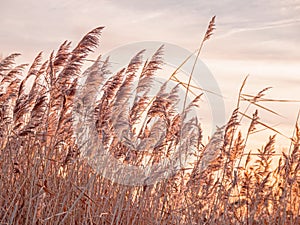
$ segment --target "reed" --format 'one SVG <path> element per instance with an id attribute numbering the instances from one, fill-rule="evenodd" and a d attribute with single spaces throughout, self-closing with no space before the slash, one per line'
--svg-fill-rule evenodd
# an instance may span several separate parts
<path id="1" fill-rule="evenodd" d="M 148 60 L 144 64 L 143 57 L 144 50 L 136 54 L 125 68 L 109 77 L 109 60 L 99 58 L 85 71 L 81 71 L 88 55 L 96 48 L 103 28 L 99 27 L 88 33 L 72 51 L 70 42 L 65 41 L 44 63 L 39 53 L 26 74 L 25 69 L 26 65 L 15 65 L 15 59 L 20 54 L 13 54 L 1 60 L 0 69 L 0 215 L 0 224 L 300 224 L 300 137 L 299 120 L 296 121 L 294 136 L 290 138 L 289 152 L 282 152 L 277 168 L 270 166 L 275 156 L 276 135 L 285 135 L 259 120 L 259 109 L 277 114 L 262 105 L 263 101 L 277 101 L 264 98 L 266 88 L 254 96 L 243 93 L 242 87 L 238 99 L 238 103 L 227 123 L 216 131 L 207 143 L 203 141 L 201 125 L 197 119 L 188 115 L 191 109 L 199 110 L 201 94 L 188 105 L 186 97 L 183 113 L 177 111 L 179 85 L 183 85 L 188 92 L 191 88 L 190 82 L 178 81 L 175 70 L 169 80 L 176 78 L 178 83 L 170 92 L 166 90 L 167 81 L 153 98 L 148 95 L 157 71 L 163 66 L 163 46 Z M 111 182 L 95 172 L 86 160 L 81 158 L 81 148 L 74 137 L 72 111 L 77 109 L 76 93 L 80 86 L 79 80 L 84 75 L 92 89 L 86 91 L 85 101 L 93 102 L 92 97 L 99 84 L 103 85 L 102 97 L 96 101 L 93 107 L 96 128 L 105 148 L 122 163 L 141 165 L 147 157 L 147 163 L 154 164 L 176 153 L 175 149 L 181 145 L 184 151 L 195 148 L 195 163 L 188 168 L 183 168 L 167 180 L 163 180 L 153 185 L 135 186 L 127 186 Z M 255 156 L 247 146 L 258 125 L 266 128 L 272 134 Z M 197 53 L 199 57 L 203 43 L 210 38 L 215 25 L 215 18 L 213 18 Z M 242 100 L 257 108 L 253 115 L 249 115 L 248 108 L 240 108 Z M 249 119 L 249 127 L 243 137 L 241 120 Z M 136 146 L 127 140 L 135 140 Z M 149 153 L 144 149 L 153 149 Z M 135 126 L 141 124 L 140 129 Z M 29 81 L 32 76 L 33 82 Z"/>

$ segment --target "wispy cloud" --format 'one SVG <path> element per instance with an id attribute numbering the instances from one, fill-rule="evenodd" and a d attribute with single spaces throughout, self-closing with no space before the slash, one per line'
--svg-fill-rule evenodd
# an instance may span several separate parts
<path id="1" fill-rule="evenodd" d="M 217 38 L 223 38 L 232 35 L 236 33 L 251 31 L 256 31 L 272 29 L 287 27 L 300 27 L 300 17 L 299 19 L 295 19 L 281 20 L 265 23 L 260 24 L 262 23 L 251 24 L 247 26 L 246 27 L 244 23 L 243 26 L 235 28 L 233 27 L 232 29 L 225 33 L 217 36 L 219 37 Z M 298 30 L 294 32 L 296 33 L 300 32 Z"/>

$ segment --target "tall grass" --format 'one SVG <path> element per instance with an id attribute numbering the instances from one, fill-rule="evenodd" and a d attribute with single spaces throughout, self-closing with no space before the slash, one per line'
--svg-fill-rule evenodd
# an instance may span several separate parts
<path id="1" fill-rule="evenodd" d="M 272 134 L 284 135 L 259 120 L 258 110 L 252 116 L 248 116 L 248 109 L 241 109 L 239 101 L 245 101 L 261 110 L 268 110 L 259 103 L 264 100 L 265 88 L 255 96 L 243 94 L 243 83 L 238 99 L 238 104 L 225 126 L 218 129 L 207 144 L 203 141 L 201 127 L 197 119 L 186 115 L 192 107 L 199 107 L 199 95 L 181 113 L 176 110 L 178 99 L 178 85 L 182 85 L 189 91 L 190 83 L 179 82 L 170 92 L 166 92 L 164 84 L 154 98 L 149 97 L 150 87 L 156 72 L 162 65 L 163 48 L 158 49 L 151 59 L 143 63 L 143 51 L 139 52 L 129 63 L 127 67 L 109 78 L 109 61 L 100 57 L 86 71 L 82 71 L 83 64 L 91 51 L 97 46 L 102 26 L 88 33 L 72 51 L 70 42 L 64 42 L 56 53 L 53 52 L 47 61 L 42 62 L 42 55 L 38 54 L 27 73 L 23 72 L 26 65 L 15 65 L 15 59 L 19 54 L 13 54 L 1 60 L 0 65 L 0 204 L 0 224 L 300 224 L 300 128 L 297 120 L 289 152 L 282 152 L 277 167 L 270 166 L 275 155 L 275 135 L 271 136 L 255 156 L 247 149 L 248 137 L 254 133 L 257 126 L 265 126 Z M 154 185 L 128 186 L 111 182 L 95 172 L 88 162 L 79 156 L 83 153 L 74 136 L 72 112 L 80 107 L 76 99 L 76 91 L 80 85 L 78 81 L 83 74 L 91 85 L 103 84 L 103 94 L 93 106 L 95 125 L 104 146 L 122 163 L 140 165 L 147 156 L 149 164 L 154 164 L 174 153 L 174 149 L 187 140 L 197 150 L 194 154 L 195 162 L 190 170 L 182 169 L 169 179 L 162 180 Z M 244 137 L 240 131 L 240 119 L 250 118 L 249 128 Z M 156 139 L 160 140 L 151 152 L 140 151 L 152 145 Z M 134 139 L 145 145 L 132 146 L 126 139 Z M 86 90 L 86 100 L 96 93 L 92 90 Z M 181 128 L 187 129 L 184 141 L 181 136 Z M 142 124 L 140 131 L 136 128 L 136 124 Z M 134 87 L 134 80 L 138 80 L 138 86 Z M 133 105 L 127 100 L 132 97 Z M 164 135 L 160 132 L 166 128 Z"/>

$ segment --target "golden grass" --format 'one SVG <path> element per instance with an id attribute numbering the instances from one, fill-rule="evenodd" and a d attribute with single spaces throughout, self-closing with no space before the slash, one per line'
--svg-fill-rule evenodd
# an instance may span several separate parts
<path id="1" fill-rule="evenodd" d="M 190 108 L 199 106 L 199 96 L 182 112 L 177 112 L 175 108 L 178 98 L 178 86 L 168 93 L 162 88 L 152 100 L 148 95 L 150 85 L 162 63 L 162 48 L 158 50 L 150 60 L 143 64 L 142 58 L 143 50 L 132 59 L 127 67 L 108 79 L 108 61 L 101 61 L 100 56 L 88 70 L 82 73 L 81 68 L 88 54 L 97 46 L 102 27 L 89 32 L 71 52 L 69 41 L 62 44 L 56 54 L 52 53 L 49 59 L 43 63 L 41 53 L 36 57 L 27 74 L 23 73 L 25 65 L 15 66 L 14 61 L 18 54 L 13 54 L 1 60 L 0 65 L 0 195 L 0 224 L 300 224 L 300 129 L 296 122 L 294 137 L 291 138 L 290 152 L 282 153 L 276 169 L 270 166 L 275 154 L 275 135 L 271 136 L 265 145 L 253 156 L 247 147 L 248 138 L 256 129 L 258 125 L 264 126 L 272 133 L 283 134 L 259 120 L 258 110 L 250 117 L 240 106 L 240 101 L 245 101 L 261 110 L 267 110 L 259 102 L 275 100 L 264 98 L 265 88 L 255 96 L 244 94 L 241 89 L 237 106 L 225 127 L 218 129 L 208 143 L 203 143 L 199 121 L 185 117 Z M 197 128 L 186 137 L 197 150 L 195 163 L 188 173 L 184 168 L 167 180 L 163 180 L 153 185 L 127 186 L 111 182 L 95 172 L 86 160 L 80 159 L 81 149 L 76 142 L 72 120 L 72 111 L 79 108 L 75 95 L 79 85 L 78 80 L 83 73 L 87 76 L 87 82 L 95 87 L 103 82 L 104 93 L 94 106 L 95 122 L 99 135 L 105 147 L 117 158 L 123 162 L 137 165 L 141 164 L 147 152 L 135 150 L 142 146 L 132 146 L 125 140 L 133 137 L 142 141 L 160 134 L 160 127 L 152 121 L 156 118 L 166 127 L 166 135 L 150 154 L 150 163 L 155 163 L 171 154 L 180 143 L 186 141 L 181 139 L 181 129 L 184 125 Z M 251 119 L 245 138 L 240 131 L 240 120 L 246 117 Z M 132 107 L 128 101 L 133 88 L 133 82 L 137 76 L 139 80 Z M 211 36 L 214 26 L 213 19 L 201 45 Z M 92 101 L 93 90 L 86 90 L 86 100 Z M 144 125 L 138 134 L 133 126 L 138 123 Z M 190 82 L 179 82 L 189 91 Z M 33 83 L 27 82 L 31 76 L 35 79 Z M 146 119 L 142 120 L 142 113 L 146 113 Z M 122 139 L 116 135 L 122 131 Z M 169 78 L 174 79 L 176 72 Z M 140 67 L 142 72 L 138 74 Z M 246 160 L 242 162 L 244 155 Z"/>

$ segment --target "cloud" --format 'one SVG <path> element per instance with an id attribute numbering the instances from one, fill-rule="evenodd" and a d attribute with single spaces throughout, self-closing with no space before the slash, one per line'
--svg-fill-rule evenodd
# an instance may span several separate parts
<path id="1" fill-rule="evenodd" d="M 242 58 L 246 59 L 259 58 L 276 59 L 282 56 L 289 60 L 299 58 L 300 51 L 298 45 L 298 38 L 300 34 L 300 1 L 296 0 L 258 1 L 260 0 L 248 1 L 229 0 L 219 1 L 201 1 L 197 0 L 183 1 L 176 0 L 152 1 L 126 0 L 119 1 L 93 0 L 78 1 L 72 0 L 62 2 L 57 0 L 50 1 L 42 0 L 38 2 L 31 0 L 26 1 L 16 0 L 0 2 L 0 24 L 1 28 L 0 43 L 5 54 L 17 50 L 28 53 L 34 49 L 50 51 L 57 48 L 60 43 L 66 39 L 76 42 L 88 31 L 100 25 L 106 25 L 103 35 L 103 41 L 102 50 L 107 51 L 111 48 L 131 42 L 150 40 L 159 40 L 174 43 L 191 50 L 197 48 L 211 16 L 217 15 L 217 29 L 213 38 L 208 46 L 206 56 L 211 57 Z"/>

